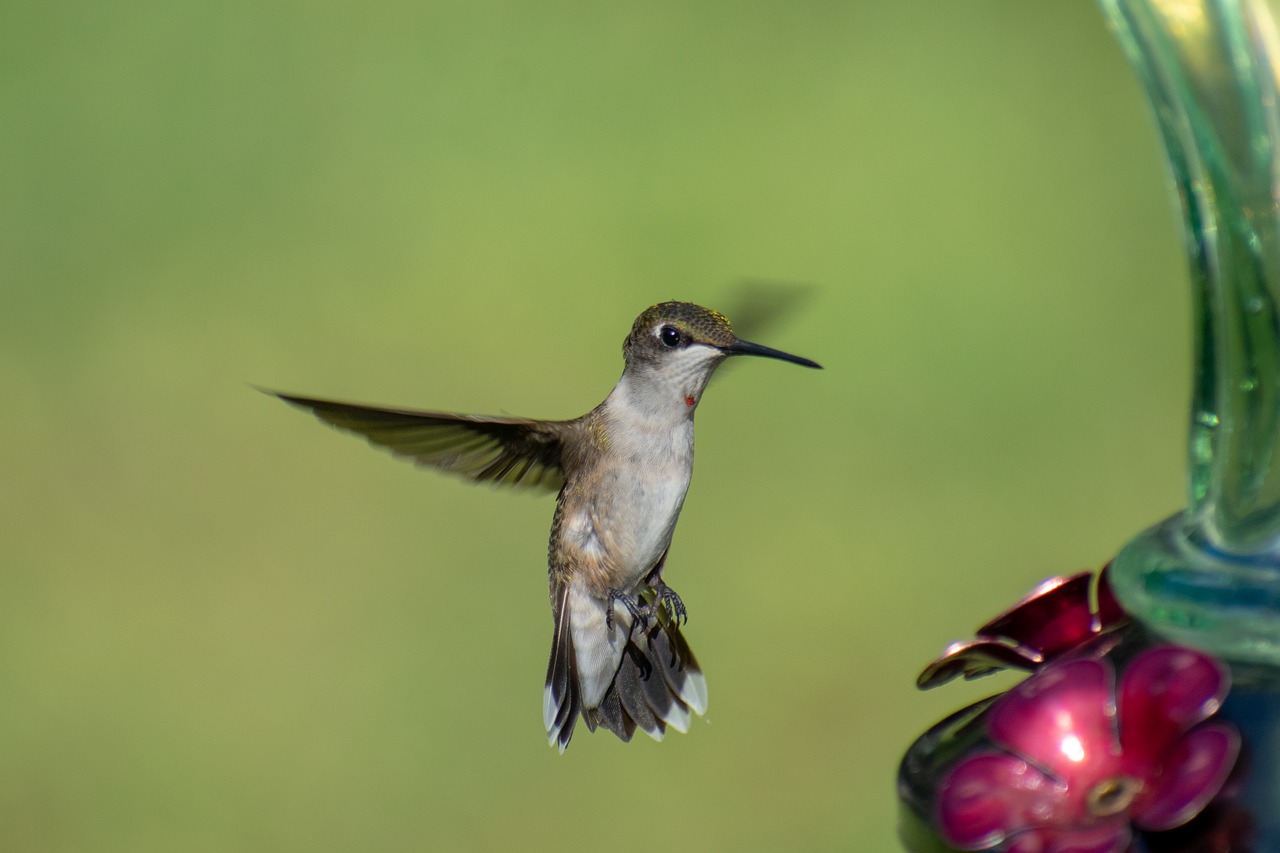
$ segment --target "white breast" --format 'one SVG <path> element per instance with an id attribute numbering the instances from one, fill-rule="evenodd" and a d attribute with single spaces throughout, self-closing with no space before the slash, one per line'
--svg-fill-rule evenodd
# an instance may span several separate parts
<path id="1" fill-rule="evenodd" d="M 601 487 L 594 501 L 593 518 L 570 519 L 571 526 L 581 523 L 582 545 L 598 547 L 608 553 L 611 563 L 634 584 L 650 571 L 668 547 L 690 483 L 693 457 L 693 419 L 681 399 L 667 411 L 656 411 L 650 406 L 636 407 L 621 383 L 611 403 L 607 460 L 597 482 Z"/>

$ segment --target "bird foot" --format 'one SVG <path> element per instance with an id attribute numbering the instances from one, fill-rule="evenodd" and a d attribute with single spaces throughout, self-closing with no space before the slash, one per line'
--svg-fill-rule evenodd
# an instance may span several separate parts
<path id="1" fill-rule="evenodd" d="M 613 625 L 613 609 L 615 603 L 622 605 L 632 618 L 633 622 L 630 630 L 634 630 L 637 623 L 643 631 L 648 625 L 649 618 L 648 608 L 642 604 L 633 596 L 625 594 L 615 589 L 609 590 L 608 606 L 606 612 L 606 624 L 607 630 L 612 631 Z"/>
<path id="2" fill-rule="evenodd" d="M 655 605 L 661 603 L 665 606 L 670 617 L 677 626 L 687 623 L 687 610 L 679 595 L 659 578 L 655 578 L 650 583 L 656 594 Z"/>

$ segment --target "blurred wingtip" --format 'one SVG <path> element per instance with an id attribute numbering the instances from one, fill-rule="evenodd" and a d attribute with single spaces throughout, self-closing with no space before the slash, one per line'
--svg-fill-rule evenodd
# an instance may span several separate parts
<path id="1" fill-rule="evenodd" d="M 750 339 L 787 320 L 817 295 L 820 286 L 811 282 L 807 282 L 749 277 L 740 279 L 729 286 L 726 293 L 724 312 L 730 319 L 736 332 Z"/>

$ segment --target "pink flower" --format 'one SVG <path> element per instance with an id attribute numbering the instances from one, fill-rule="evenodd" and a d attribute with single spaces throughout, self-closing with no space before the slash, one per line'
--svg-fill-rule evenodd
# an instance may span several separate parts
<path id="1" fill-rule="evenodd" d="M 921 690 L 935 687 L 961 675 L 970 679 L 1002 669 L 1017 668 L 1031 671 L 1124 623 L 1127 618 L 1112 595 L 1105 568 L 1098 574 L 1096 611 L 1090 604 L 1090 583 L 1093 573 L 1085 572 L 1066 577 L 1053 577 L 1043 582 L 1022 600 L 978 629 L 974 640 L 952 644 L 918 676 L 917 685 Z"/>
<path id="2" fill-rule="evenodd" d="M 995 701 L 988 712 L 987 731 L 996 747 L 964 758 L 951 769 L 938 789 L 937 818 L 940 835 L 961 851 L 999 848 L 1010 853 L 1121 853 L 1128 848 L 1133 826 L 1152 831 L 1171 829 L 1192 819 L 1218 794 L 1237 758 L 1240 736 L 1230 724 L 1203 722 L 1217 711 L 1230 685 L 1225 667 L 1197 650 L 1163 645 L 1143 652 L 1128 663 L 1116 692 L 1114 669 L 1107 659 L 1077 656 L 1047 665 Z"/>

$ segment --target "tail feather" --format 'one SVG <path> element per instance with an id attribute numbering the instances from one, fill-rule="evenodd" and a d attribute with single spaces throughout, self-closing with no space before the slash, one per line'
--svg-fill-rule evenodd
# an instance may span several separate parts
<path id="1" fill-rule="evenodd" d="M 677 623 L 659 608 L 646 629 L 632 628 L 632 617 L 622 607 L 616 607 L 611 622 L 605 618 L 608 603 L 590 596 L 570 582 L 557 592 L 555 629 L 544 695 L 544 718 L 550 743 L 565 751 L 580 715 L 591 732 L 601 726 L 628 742 L 638 728 L 656 740 L 662 740 L 668 727 L 686 733 L 693 715 L 705 713 L 707 705 L 706 683 L 700 668 Z"/>
<path id="2" fill-rule="evenodd" d="M 611 696 L 619 697 L 621 705 L 636 727 L 660 742 L 665 734 L 665 722 L 657 716 L 646 697 L 645 685 L 653 680 L 651 667 L 635 643 L 630 643 L 606 700 Z"/>
<path id="3" fill-rule="evenodd" d="M 602 725 L 607 729 L 613 732 L 625 742 L 629 742 L 636 729 L 636 723 L 623 709 L 619 695 L 615 691 L 608 693 L 598 708 L 590 709 L 584 709 L 582 716 L 590 731 L 594 732 L 598 725 Z"/>
<path id="4" fill-rule="evenodd" d="M 654 713 L 667 725 L 681 733 L 687 733 L 691 719 L 690 706 L 672 687 L 664 676 L 656 672 L 652 672 L 649 677 L 642 681 L 645 700 Z M 662 654 L 657 649 L 658 643 L 649 643 L 651 655 Z"/>
<path id="5" fill-rule="evenodd" d="M 708 696 L 705 678 L 695 656 L 674 622 L 666 621 L 657 637 L 652 638 L 655 652 L 654 657 L 661 666 L 665 681 L 678 698 L 699 716 L 705 714 L 708 704 Z"/>
<path id="6" fill-rule="evenodd" d="M 568 586 L 560 594 L 555 615 L 556 621 L 550 658 L 544 691 L 544 721 L 550 745 L 558 745 L 560 753 L 566 748 L 572 735 L 581 707 L 578 677 L 567 606 Z"/>

